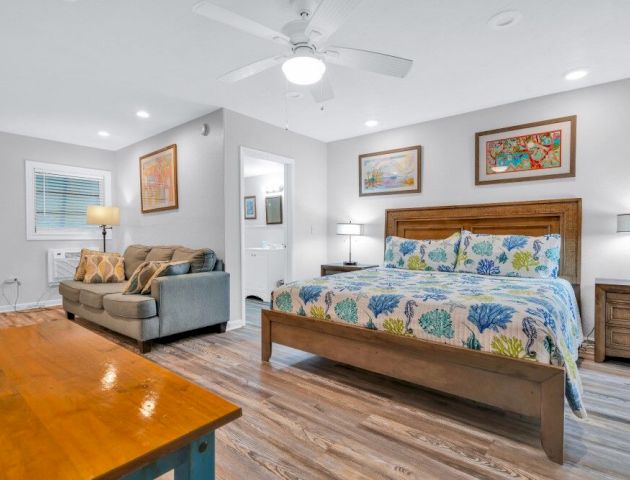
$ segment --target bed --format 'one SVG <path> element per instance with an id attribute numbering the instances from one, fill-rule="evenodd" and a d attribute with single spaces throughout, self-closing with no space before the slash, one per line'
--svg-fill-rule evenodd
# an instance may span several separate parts
<path id="1" fill-rule="evenodd" d="M 497 277 L 447 272 L 419 272 L 399 269 L 377 268 L 290 284 L 273 292 L 273 309 L 262 311 L 262 359 L 268 362 L 273 342 L 283 344 L 348 364 L 531 417 L 539 418 L 541 443 L 549 459 L 563 463 L 563 431 L 565 384 L 570 407 L 579 416 L 585 416 L 576 364 L 577 350 L 582 339 L 578 303 L 574 292 L 579 292 L 581 211 L 581 199 L 387 210 L 385 234 L 414 239 L 432 239 L 445 238 L 462 229 L 483 233 L 538 236 L 558 232 L 562 237 L 559 279 L 532 279 Z M 505 322 L 505 312 L 509 312 L 512 322 Z"/>

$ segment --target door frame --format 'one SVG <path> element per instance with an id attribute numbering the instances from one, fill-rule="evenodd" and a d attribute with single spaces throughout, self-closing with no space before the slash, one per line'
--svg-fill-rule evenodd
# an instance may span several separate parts
<path id="1" fill-rule="evenodd" d="M 294 169 L 295 163 L 294 159 L 284 156 L 244 146 L 240 146 L 239 156 L 240 162 L 239 210 L 240 220 L 240 289 L 241 317 L 245 326 L 246 322 L 246 304 L 244 296 L 245 264 L 245 221 L 243 213 L 244 211 L 244 166 L 247 157 L 260 159 L 283 164 L 284 166 L 284 173 L 283 212 L 285 227 L 286 262 L 285 283 L 292 282 L 294 269 L 293 252 L 293 241 L 294 237 L 293 226 L 294 204 Z"/>

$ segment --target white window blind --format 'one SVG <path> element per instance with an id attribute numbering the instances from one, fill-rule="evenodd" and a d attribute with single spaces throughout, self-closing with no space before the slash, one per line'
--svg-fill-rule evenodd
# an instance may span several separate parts
<path id="1" fill-rule="evenodd" d="M 98 238 L 100 230 L 96 227 L 86 223 L 87 207 L 91 205 L 108 205 L 111 186 L 111 172 L 26 161 L 27 197 L 27 239 L 71 239 Z"/>
<path id="2" fill-rule="evenodd" d="M 36 169 L 34 173 L 35 189 L 35 232 L 43 232 L 62 229 L 94 228 L 86 224 L 86 217 L 87 207 L 91 205 L 104 205 L 104 183 L 102 178 L 90 178 L 59 174 Z"/>

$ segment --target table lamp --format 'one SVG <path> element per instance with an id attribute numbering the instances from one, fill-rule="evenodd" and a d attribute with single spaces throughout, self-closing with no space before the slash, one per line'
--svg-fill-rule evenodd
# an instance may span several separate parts
<path id="1" fill-rule="evenodd" d="M 350 221 L 347 223 L 337 223 L 336 228 L 336 235 L 349 235 L 349 257 L 348 261 L 343 261 L 344 265 L 355 265 L 358 263 L 352 261 L 351 250 L 352 236 L 363 235 L 363 224 L 355 224 Z"/>
<path id="2" fill-rule="evenodd" d="M 92 225 L 98 225 L 102 228 L 103 244 L 103 252 L 106 252 L 106 238 L 107 230 L 119 225 L 119 207 L 93 206 L 88 206 L 87 213 L 87 224 Z"/>

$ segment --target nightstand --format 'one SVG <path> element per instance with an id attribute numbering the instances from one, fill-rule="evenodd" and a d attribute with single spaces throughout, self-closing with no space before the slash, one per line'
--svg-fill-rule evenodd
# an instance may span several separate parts
<path id="1" fill-rule="evenodd" d="M 597 278 L 595 282 L 595 362 L 603 362 L 607 356 L 630 358 L 630 280 L 622 280 Z"/>
<path id="2" fill-rule="evenodd" d="M 361 270 L 379 266 L 377 265 L 361 264 L 357 263 L 356 265 L 346 265 L 342 263 L 333 263 L 321 265 L 321 276 L 325 276 L 334 274 L 339 273 Z"/>

